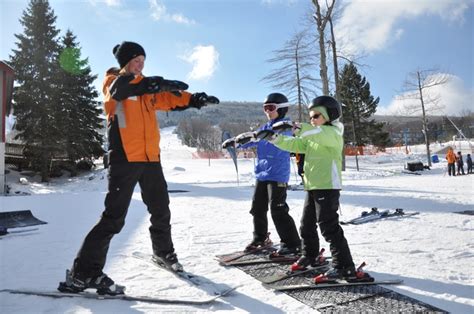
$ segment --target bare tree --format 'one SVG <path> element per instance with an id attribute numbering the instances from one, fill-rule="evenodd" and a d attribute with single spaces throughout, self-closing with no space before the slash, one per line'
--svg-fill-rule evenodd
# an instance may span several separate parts
<path id="1" fill-rule="evenodd" d="M 339 90 L 339 77 L 338 62 L 337 60 L 338 56 L 336 47 L 336 43 L 332 17 L 329 17 L 330 31 L 331 35 L 331 39 L 329 42 L 332 50 L 333 64 L 334 71 L 335 95 L 336 100 L 340 101 Z"/>
<path id="2" fill-rule="evenodd" d="M 192 119 L 182 120 L 176 129 L 176 133 L 183 144 L 192 147 L 196 147 L 199 152 L 208 152 L 209 166 L 210 164 L 210 159 L 213 152 L 217 152 L 221 150 L 221 135 L 222 131 L 217 127 L 213 126 L 206 120 L 198 118 L 194 118 Z"/>
<path id="3" fill-rule="evenodd" d="M 322 91 L 323 95 L 329 95 L 329 81 L 328 72 L 326 51 L 325 32 L 328 21 L 330 20 L 335 3 L 336 0 L 333 0 L 329 2 L 325 1 L 326 8 L 325 6 L 324 13 L 318 0 L 312 0 L 313 4 L 315 8 L 315 12 L 313 16 L 316 22 L 316 26 L 318 35 L 318 39 L 320 56 L 320 75 L 322 83 Z"/>
<path id="4" fill-rule="evenodd" d="M 432 166 L 431 162 L 430 143 L 428 133 L 428 125 L 427 112 L 435 111 L 443 108 L 439 104 L 440 96 L 428 91 L 431 88 L 442 85 L 448 82 L 449 78 L 448 74 L 439 73 L 439 70 L 423 70 L 419 69 L 410 73 L 409 73 L 405 81 L 404 86 L 403 95 L 398 97 L 399 100 L 419 100 L 419 104 L 411 103 L 405 106 L 406 114 L 411 115 L 416 115 L 421 113 L 422 121 L 422 131 L 424 135 L 426 148 L 428 166 Z"/>
<path id="5" fill-rule="evenodd" d="M 197 144 L 198 151 L 208 152 L 208 164 L 210 167 L 210 161 L 212 156 L 211 156 L 213 152 L 217 152 L 221 150 L 221 135 L 222 131 L 219 128 L 208 125 L 205 129 L 201 130 L 197 137 L 197 141 L 198 145 Z"/>
<path id="6" fill-rule="evenodd" d="M 275 56 L 267 60 L 267 62 L 281 64 L 281 66 L 274 70 L 269 74 L 262 78 L 262 80 L 271 83 L 272 87 L 285 92 L 290 101 L 295 101 L 298 105 L 298 118 L 301 123 L 302 119 L 302 105 L 308 103 L 315 94 L 315 90 L 319 81 L 311 75 L 317 67 L 317 55 L 312 48 L 312 44 L 309 42 L 305 30 L 295 34 L 290 40 L 286 42 L 283 48 L 273 51 Z"/>
<path id="7" fill-rule="evenodd" d="M 338 56 L 337 52 L 335 35 L 334 31 L 333 22 L 333 17 L 329 15 L 328 22 L 329 20 L 331 39 L 329 43 L 332 49 L 333 64 L 334 72 L 335 93 L 335 97 L 337 101 L 341 102 L 339 90 L 339 80 L 338 59 L 337 61 Z M 342 155 L 342 161 L 341 168 L 342 166 L 342 171 L 345 171 L 346 167 L 346 161 L 344 149 L 343 148 Z M 340 119 L 342 123 L 343 118 L 342 115 Z"/>
<path id="8" fill-rule="evenodd" d="M 316 22 L 317 35 L 318 39 L 320 55 L 320 75 L 323 86 L 323 95 L 329 95 L 329 78 L 326 55 L 325 36 L 325 31 L 328 21 L 330 28 L 330 40 L 328 42 L 330 46 L 332 54 L 334 81 L 335 93 L 334 91 L 335 98 L 339 101 L 341 101 L 339 93 L 339 81 L 338 58 L 336 39 L 333 22 L 334 11 L 336 0 L 332 0 L 329 4 L 327 0 L 325 2 L 325 12 L 323 15 L 319 0 L 312 0 L 314 6 L 316 11 L 313 15 L 313 17 Z M 346 165 L 345 153 L 343 149 L 342 154 L 342 171 L 345 171 Z"/>
<path id="9" fill-rule="evenodd" d="M 222 130 L 228 131 L 232 137 L 242 133 L 247 132 L 252 129 L 253 129 L 257 126 L 259 126 L 255 123 L 251 123 L 247 122 L 236 123 L 232 121 L 230 121 L 226 120 L 219 123 L 219 128 Z"/>

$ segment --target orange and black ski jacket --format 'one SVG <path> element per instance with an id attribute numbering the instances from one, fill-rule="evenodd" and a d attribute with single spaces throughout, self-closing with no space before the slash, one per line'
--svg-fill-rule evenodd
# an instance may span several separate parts
<path id="1" fill-rule="evenodd" d="M 456 159 L 456 155 L 454 154 L 453 150 L 448 150 L 447 154 L 446 155 L 446 159 L 449 164 L 454 163 L 455 163 Z"/>
<path id="2" fill-rule="evenodd" d="M 169 92 L 163 92 L 130 97 L 120 102 L 113 99 L 108 88 L 118 76 L 110 74 L 105 77 L 103 85 L 104 101 L 105 112 L 107 117 L 109 153 L 109 159 L 111 164 L 119 162 L 156 162 L 160 161 L 160 149 L 159 144 L 160 140 L 159 125 L 155 111 L 158 110 L 168 111 L 177 107 L 187 107 L 191 96 L 190 93 L 181 91 L 181 97 Z M 138 83 L 144 76 L 138 76 L 129 83 Z"/>

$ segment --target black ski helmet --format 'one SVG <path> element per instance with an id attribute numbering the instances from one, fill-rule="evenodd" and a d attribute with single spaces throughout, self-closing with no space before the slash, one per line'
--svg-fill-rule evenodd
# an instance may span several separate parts
<path id="1" fill-rule="evenodd" d="M 286 104 L 283 106 L 278 108 L 277 110 L 278 114 L 278 118 L 282 118 L 285 117 L 285 116 L 288 111 L 288 106 L 289 106 L 287 97 L 284 95 L 280 93 L 272 93 L 268 95 L 267 96 L 264 101 L 264 104 L 270 104 L 268 103 L 277 104 Z"/>
<path id="2" fill-rule="evenodd" d="M 337 100 L 330 96 L 321 96 L 314 98 L 310 104 L 309 104 L 308 108 L 309 112 L 312 108 L 320 106 L 326 108 L 329 118 L 329 122 L 331 122 L 341 117 L 342 113 L 342 109 L 340 104 Z"/>

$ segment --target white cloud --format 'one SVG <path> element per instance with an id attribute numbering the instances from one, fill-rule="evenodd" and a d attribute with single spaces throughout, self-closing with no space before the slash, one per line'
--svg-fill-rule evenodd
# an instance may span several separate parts
<path id="1" fill-rule="evenodd" d="M 341 46 L 346 50 L 345 52 L 349 54 L 362 51 L 369 52 L 380 50 L 387 46 L 391 40 L 399 39 L 404 30 L 400 28 L 395 29 L 396 23 L 403 19 L 413 19 L 423 15 L 437 15 L 442 19 L 451 22 L 464 23 L 463 15 L 473 1 L 445 0 L 440 1 L 426 0 L 400 0 L 396 1 L 382 0 L 345 0 L 342 15 L 336 26 L 336 33 Z"/>
<path id="2" fill-rule="evenodd" d="M 400 28 L 396 30 L 395 33 L 395 37 L 396 39 L 400 39 L 402 36 L 404 32 L 404 30 Z"/>
<path id="3" fill-rule="evenodd" d="M 211 45 L 205 46 L 197 45 L 199 46 L 194 47 L 191 51 L 180 58 L 193 65 L 191 72 L 187 76 L 188 79 L 203 80 L 209 79 L 217 69 L 219 61 L 219 54 L 215 47 Z"/>
<path id="4" fill-rule="evenodd" d="M 152 18 L 157 21 L 175 22 L 175 23 L 191 25 L 196 24 L 195 20 L 190 19 L 179 13 L 175 13 L 171 14 L 167 12 L 167 9 L 163 3 L 159 0 L 149 0 L 150 9 Z"/>
<path id="5" fill-rule="evenodd" d="M 466 87 L 463 81 L 458 77 L 454 75 L 449 75 L 449 81 L 442 85 L 438 85 L 425 90 L 424 91 L 425 98 L 435 98 L 439 97 L 439 102 L 437 106 L 442 109 L 430 111 L 431 104 L 425 104 L 428 110 L 427 114 L 434 115 L 461 115 L 469 111 L 473 112 L 474 91 Z M 419 107 L 421 112 L 421 105 L 419 100 L 410 99 L 402 100 L 398 98 L 403 98 L 404 95 L 399 95 L 394 97 L 388 107 L 379 107 L 377 110 L 377 114 L 384 115 L 408 115 L 406 108 L 408 107 L 415 106 Z M 418 112 L 411 115 L 420 115 L 420 112 Z M 446 74 L 437 74 L 441 76 Z"/>
<path id="6" fill-rule="evenodd" d="M 110 7 L 117 7 L 121 6 L 121 0 L 89 0 L 89 4 L 90 3 L 94 6 L 95 6 L 100 3 L 104 3 L 106 5 Z"/>

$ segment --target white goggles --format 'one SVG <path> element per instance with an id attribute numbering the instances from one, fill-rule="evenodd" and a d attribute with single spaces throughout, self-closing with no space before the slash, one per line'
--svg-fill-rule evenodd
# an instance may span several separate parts
<path id="1" fill-rule="evenodd" d="M 267 103 L 263 104 L 263 110 L 267 112 L 273 112 L 280 108 L 288 107 L 290 105 L 287 101 L 287 103 L 278 103 L 280 104 L 272 103 Z"/>

